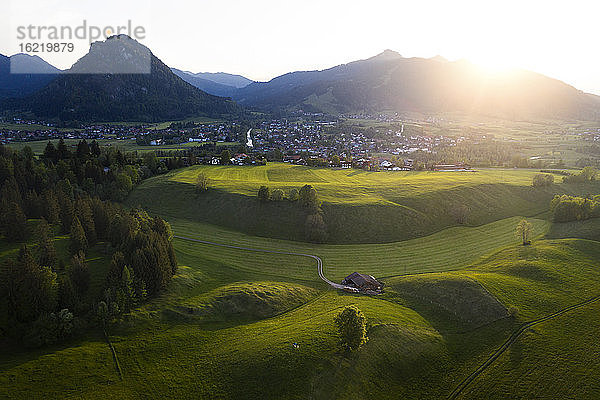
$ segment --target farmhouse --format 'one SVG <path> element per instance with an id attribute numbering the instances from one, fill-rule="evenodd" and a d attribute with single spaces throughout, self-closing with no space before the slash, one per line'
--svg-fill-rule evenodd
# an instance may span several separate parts
<path id="1" fill-rule="evenodd" d="M 378 281 L 371 275 L 361 274 L 357 272 L 353 272 L 353 273 L 349 275 L 342 281 L 342 285 L 345 285 L 353 287 L 361 291 L 368 292 L 381 292 L 383 285 L 382 283 Z"/>

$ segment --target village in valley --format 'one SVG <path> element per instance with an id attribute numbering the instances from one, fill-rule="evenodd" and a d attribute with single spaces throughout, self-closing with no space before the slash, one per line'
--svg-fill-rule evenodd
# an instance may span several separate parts
<path id="1" fill-rule="evenodd" d="M 153 126 L 146 124 L 83 124 L 75 128 L 56 127 L 44 121 L 12 121 L 9 128 L 0 129 L 0 144 L 35 142 L 50 140 L 95 140 L 102 146 L 114 146 L 135 150 L 154 150 L 160 156 L 173 155 L 182 156 L 185 165 L 204 164 L 262 165 L 269 160 L 301 165 L 347 169 L 354 168 L 370 170 L 407 171 L 426 167 L 414 161 L 413 154 L 435 154 L 438 150 L 477 140 L 470 136 L 436 135 L 429 134 L 417 123 L 405 124 L 395 120 L 385 129 L 358 129 L 339 120 L 313 116 L 308 118 L 266 120 L 249 124 L 230 122 L 201 123 L 189 122 L 172 123 L 165 126 Z M 460 170 L 469 170 L 468 165 L 458 162 L 432 164 L 429 169 Z"/>

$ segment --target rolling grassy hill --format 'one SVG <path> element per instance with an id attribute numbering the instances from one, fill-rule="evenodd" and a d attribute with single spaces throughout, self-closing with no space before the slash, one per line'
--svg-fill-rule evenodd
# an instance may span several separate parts
<path id="1" fill-rule="evenodd" d="M 358 399 L 375 396 L 381 398 L 438 398 L 446 396 L 456 383 L 480 363 L 520 322 L 553 311 L 600 291 L 600 243 L 582 240 L 537 241 L 530 247 L 509 247 L 458 271 L 386 279 L 388 289 L 385 295 L 376 297 L 356 296 L 319 288 L 316 284 L 279 283 L 265 280 L 250 284 L 246 273 L 225 262 L 219 265 L 199 251 L 194 263 L 180 270 L 169 290 L 161 297 L 132 313 L 125 322 L 113 327 L 111 334 L 125 376 L 121 382 L 112 366 L 111 354 L 105 344 L 92 336 L 78 343 L 25 354 L 5 354 L 0 361 L 0 394 L 22 399 L 43 392 L 50 398 L 139 398 L 148 393 L 179 398 L 335 398 Z M 213 320 L 175 309 L 196 304 L 219 304 L 225 295 L 249 295 L 255 293 L 269 305 L 268 292 L 281 299 L 282 306 L 276 313 L 256 314 L 255 307 L 243 316 Z M 368 318 L 370 340 L 359 352 L 347 355 L 337 350 L 333 317 L 347 304 L 356 304 Z M 549 341 L 568 349 L 579 324 L 589 322 L 589 311 L 571 314 L 570 329 L 565 332 L 552 331 Z M 589 393 L 589 386 L 554 388 L 556 395 Z M 500 381 L 505 394 L 514 394 L 508 376 L 495 373 L 492 382 Z M 493 387 L 473 385 L 465 398 L 478 398 Z M 516 319 L 507 317 L 505 307 L 514 304 L 521 310 Z M 523 347 L 521 359 L 525 365 L 534 350 Z M 564 359 L 563 369 L 569 371 L 581 362 Z M 550 365 L 535 375 L 544 382 Z M 57 378 L 54 373 L 58 367 L 61 372 Z M 487 384 L 485 375 L 480 384 Z"/>
<path id="2" fill-rule="evenodd" d="M 253 248 L 318 255 L 323 260 L 326 277 L 339 282 L 347 275 L 355 271 L 368 273 L 378 277 L 392 276 L 406 274 L 444 271 L 463 267 L 498 248 L 514 244 L 518 241 L 514 235 L 514 229 L 520 218 L 514 217 L 477 227 L 458 227 L 450 228 L 426 237 L 391 243 L 346 245 L 314 245 L 296 242 L 255 237 L 227 231 L 210 226 L 176 219 L 170 221 L 176 235 L 178 235 Z M 261 253 L 216 247 L 179 239 L 175 239 L 176 246 L 186 264 L 196 263 L 198 257 L 210 259 L 216 262 L 224 262 L 235 269 L 249 273 L 266 274 L 280 278 L 319 282 L 314 260 L 303 257 Z M 542 236 L 550 226 L 547 221 L 536 219 L 529 219 L 534 227 L 534 236 Z"/>
<path id="3" fill-rule="evenodd" d="M 375 206 L 398 192 L 380 190 L 377 183 L 407 192 L 405 199 L 419 199 L 433 207 L 444 198 L 439 192 L 482 190 L 492 187 L 491 178 L 530 194 L 523 204 L 510 207 L 507 200 L 487 196 L 492 222 L 445 228 L 439 223 L 434 234 L 402 241 L 373 244 L 314 244 L 255 236 L 206 223 L 198 215 L 208 200 L 194 194 L 192 185 L 174 180 L 193 179 L 188 171 L 213 169 L 202 167 L 182 170 L 144 182 L 128 200 L 145 199 L 144 206 L 168 218 L 176 235 L 253 248 L 319 255 L 323 259 L 325 275 L 335 281 L 354 271 L 372 274 L 386 282 L 383 296 L 354 295 L 333 290 L 318 278 L 315 261 L 307 257 L 222 248 L 175 238 L 174 243 L 180 267 L 166 291 L 112 325 L 109 332 L 124 375 L 120 381 L 109 348 L 94 329 L 77 341 L 33 351 L 0 348 L 0 398 L 99 398 L 132 399 L 151 396 L 171 398 L 382 399 L 410 398 L 443 399 L 493 352 L 522 324 L 600 294 L 600 242 L 581 239 L 541 239 L 545 235 L 580 237 L 593 230 L 584 223 L 553 224 L 541 218 L 532 218 L 534 242 L 531 246 L 518 246 L 514 231 L 520 205 L 544 212 L 547 202 L 537 204 L 534 189 L 528 187 L 532 171 L 507 171 L 506 181 L 501 181 L 502 170 L 483 171 L 479 174 L 369 174 L 358 171 L 311 170 L 300 168 L 298 173 L 319 175 L 324 182 L 314 183 L 332 207 L 353 207 L 354 201 L 335 197 L 336 185 L 343 190 L 355 186 L 373 193 L 362 202 L 367 207 Z M 592 366 L 600 322 L 597 303 L 544 323 L 525 334 L 461 395 L 466 399 L 513 397 L 593 398 L 597 393 L 598 367 Z M 359 307 L 367 317 L 369 342 L 357 352 L 348 354 L 339 349 L 333 318 L 350 303 Z M 214 192 L 235 194 L 248 201 L 256 201 L 243 193 L 243 186 L 228 178 Z M 305 175 L 297 179 L 293 167 L 273 165 L 262 170 L 268 175 L 269 167 L 280 174 L 291 173 L 279 183 L 305 183 Z M 553 190 L 586 190 L 575 186 L 556 185 L 552 190 L 538 192 L 540 197 L 551 196 Z M 237 173 L 260 174 L 261 168 L 214 168 Z M 6 256 L 15 248 L 0 242 L 0 256 Z M 271 181 L 249 176 L 253 185 Z M 517 307 L 517 315 L 510 317 L 507 309 Z M 501 209 L 514 216 L 502 217 Z"/>
<path id="4" fill-rule="evenodd" d="M 460 214 L 464 213 L 465 226 L 476 226 L 518 215 L 532 216 L 546 211 L 550 200 L 555 193 L 585 193 L 596 190 L 600 192 L 600 185 L 554 185 L 549 188 L 532 188 L 531 181 L 536 170 L 491 169 L 470 173 L 416 172 L 367 172 L 359 170 L 338 170 L 313 168 L 277 163 L 272 163 L 264 167 L 194 166 L 147 180 L 137 187 L 126 201 L 132 207 L 139 206 L 170 219 L 182 219 L 215 225 L 252 235 L 299 241 L 307 240 L 304 227 L 307 211 L 297 204 L 288 201 L 261 203 L 257 200 L 256 193 L 261 185 L 287 190 L 311 183 L 316 188 L 323 202 L 322 208 L 327 231 L 326 242 L 331 244 L 392 242 L 427 235 L 458 224 Z M 201 172 L 209 178 L 211 190 L 201 195 L 196 193 L 193 184 Z"/>

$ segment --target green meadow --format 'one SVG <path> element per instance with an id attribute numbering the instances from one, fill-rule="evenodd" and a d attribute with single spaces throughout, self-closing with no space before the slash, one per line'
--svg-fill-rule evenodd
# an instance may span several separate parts
<path id="1" fill-rule="evenodd" d="M 281 163 L 271 163 L 266 166 L 252 167 L 222 166 L 194 166 L 149 179 L 140 184 L 125 202 L 132 207 L 139 206 L 170 219 L 184 220 L 217 226 L 249 235 L 297 241 L 306 241 L 305 226 L 307 211 L 294 202 L 286 201 L 260 203 L 257 198 L 257 190 L 264 185 L 270 188 L 288 190 L 310 184 L 315 187 L 322 202 L 322 210 L 327 233 L 325 242 L 331 244 L 394 242 L 426 236 L 457 225 L 474 227 L 515 216 L 533 217 L 547 211 L 549 202 L 556 193 L 582 194 L 595 190 L 600 191 L 600 184 L 588 185 L 569 185 L 557 184 L 544 188 L 532 188 L 531 181 L 537 170 L 501 169 L 487 169 L 474 172 L 373 172 L 297 166 Z M 201 194 L 196 193 L 194 184 L 201 173 L 209 178 L 209 191 Z"/>
<path id="2" fill-rule="evenodd" d="M 530 187 L 534 170 L 484 170 L 473 173 L 369 173 L 271 164 L 265 167 L 192 167 L 143 181 L 126 200 L 130 207 L 140 206 L 167 219 L 177 236 L 249 248 L 244 250 L 199 243 L 181 238 L 174 239 L 179 269 L 166 291 L 112 324 L 108 331 L 124 376 L 119 377 L 110 349 L 99 331 L 93 329 L 77 340 L 37 350 L 3 348 L 0 357 L 0 398 L 137 399 L 150 397 L 220 399 L 444 399 L 522 324 L 600 295 L 600 245 L 596 219 L 555 225 L 547 212 L 549 199 L 556 193 L 595 192 L 597 185 L 558 185 L 540 190 Z M 525 332 L 509 349 L 467 387 L 459 398 L 596 398 L 600 393 L 595 355 L 600 324 L 597 302 L 547 321 Z M 323 201 L 323 211 L 331 236 L 340 228 L 344 233 L 323 244 L 307 243 L 296 233 L 306 211 L 290 202 L 260 204 L 254 195 L 261 184 L 273 189 L 299 187 L 307 183 L 315 186 Z M 340 348 L 333 318 L 347 305 L 357 305 L 367 317 L 369 342 L 351 354 Z M 335 291 L 319 278 L 315 260 L 300 254 L 317 255 L 323 260 L 325 275 L 334 282 L 355 271 L 374 275 L 385 283 L 385 292 L 377 297 Z M 107 263 L 98 245 L 89 261 L 94 284 L 100 287 Z M 515 234 L 515 225 L 525 216 L 532 225 L 532 245 L 522 246 Z M 472 211 L 461 225 L 447 215 L 457 203 L 466 202 Z M 192 184 L 201 171 L 212 181 L 209 192 L 197 195 Z M 18 246 L 0 240 L 0 257 L 4 259 L 15 253 Z M 66 246 L 67 238 L 56 236 L 57 247 Z M 267 253 L 250 249 L 285 252 L 297 255 Z"/>

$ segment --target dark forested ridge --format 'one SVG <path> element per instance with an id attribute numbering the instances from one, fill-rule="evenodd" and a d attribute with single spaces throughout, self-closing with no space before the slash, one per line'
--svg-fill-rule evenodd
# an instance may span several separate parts
<path id="1" fill-rule="evenodd" d="M 0 54 L 0 99 L 15 97 L 23 97 L 31 94 L 41 89 L 57 77 L 60 71 L 36 56 L 30 56 L 23 54 L 19 54 L 9 57 Z M 31 73 L 11 73 L 11 62 L 15 62 L 17 65 L 16 71 L 27 71 Z"/>
<path id="2" fill-rule="evenodd" d="M 41 90 L 26 98 L 3 102 L 3 108 L 13 112 L 31 113 L 38 118 L 87 121 L 159 121 L 183 119 L 189 117 L 205 116 L 214 117 L 237 114 L 240 109 L 233 101 L 205 93 L 180 79 L 163 63 L 138 42 L 124 35 L 112 37 L 101 43 L 92 45 L 88 54 L 81 59 L 69 70 Z M 127 70 L 135 70 L 137 65 L 147 61 L 139 58 L 147 51 L 150 55 L 150 73 L 86 73 L 98 65 L 126 64 Z M 132 55 L 124 61 L 113 59 L 121 51 Z"/>

